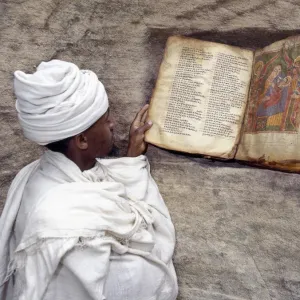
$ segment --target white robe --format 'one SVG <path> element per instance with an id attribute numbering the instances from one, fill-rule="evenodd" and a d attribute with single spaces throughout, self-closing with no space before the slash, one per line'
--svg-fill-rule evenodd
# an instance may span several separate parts
<path id="1" fill-rule="evenodd" d="M 118 300 L 175 300 L 178 292 L 177 281 L 172 261 L 175 243 L 174 228 L 167 209 L 155 183 L 150 174 L 149 165 L 145 157 L 98 160 L 94 168 L 83 172 L 71 161 L 61 154 L 47 150 L 41 159 L 24 168 L 15 179 L 9 192 L 7 203 L 0 221 L 0 254 L 3 259 L 0 264 L 0 281 L 7 281 L 0 289 L 0 300 L 16 299 L 21 300 L 93 300 L 99 299 Z"/>

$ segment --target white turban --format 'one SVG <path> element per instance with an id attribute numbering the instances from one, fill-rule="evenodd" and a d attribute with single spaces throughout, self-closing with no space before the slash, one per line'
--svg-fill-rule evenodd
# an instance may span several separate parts
<path id="1" fill-rule="evenodd" d="M 17 98 L 16 105 L 19 121 L 24 133 L 25 137 L 41 145 L 44 145 L 70 137 L 83 132 L 96 122 L 100 117 L 104 115 L 108 108 L 108 98 L 104 86 L 98 79 L 94 72 L 87 70 L 80 70 L 75 64 L 58 60 L 53 60 L 48 62 L 42 62 L 38 67 L 36 72 L 32 74 L 26 74 L 21 71 L 16 71 L 14 81 L 14 90 Z"/>

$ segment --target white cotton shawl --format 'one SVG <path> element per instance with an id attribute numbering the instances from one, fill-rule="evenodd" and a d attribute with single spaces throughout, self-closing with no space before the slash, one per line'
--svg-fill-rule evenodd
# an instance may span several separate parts
<path id="1" fill-rule="evenodd" d="M 160 196 L 157 188 L 149 172 L 149 166 L 146 157 L 100 160 L 97 166 L 103 174 L 100 180 L 91 173 L 83 174 L 75 164 L 70 162 L 66 157 L 58 153 L 47 151 L 41 159 L 25 167 L 16 177 L 11 186 L 3 213 L 0 220 L 0 255 L 1 259 L 0 270 L 0 285 L 9 279 L 11 272 L 20 268 L 25 268 L 25 274 L 31 274 L 25 280 L 25 285 L 17 299 L 41 300 L 49 283 L 61 260 L 67 252 L 86 240 L 101 241 L 106 241 L 114 252 L 120 254 L 129 253 L 143 257 L 160 267 L 166 274 L 165 282 L 173 288 L 168 293 L 153 299 L 175 300 L 177 293 L 177 283 L 172 267 L 172 258 L 175 242 L 174 230 L 167 210 Z M 59 170 L 63 176 L 54 178 L 61 184 L 45 192 L 26 219 L 26 224 L 20 241 L 16 245 L 12 235 L 13 226 L 20 206 L 25 185 L 37 168 L 43 169 L 47 164 Z M 166 241 L 165 248 L 159 258 L 154 255 L 153 250 L 160 240 Z M 159 234 L 153 236 L 153 226 L 161 229 Z M 0 296 L 4 294 L 5 284 L 0 287 Z M 96 291 L 99 287 L 91 287 L 91 291 Z M 12 295 L 13 291 L 9 290 L 5 294 Z M 10 283 L 7 289 L 14 289 Z M 29 270 L 29 266 L 37 266 Z M 49 171 L 49 177 L 54 176 Z M 96 292 L 94 299 L 98 299 Z M 160 223 L 155 224 L 159 218 Z"/>
<path id="2" fill-rule="evenodd" d="M 44 145 L 70 137 L 80 133 L 87 129 L 97 121 L 108 110 L 108 98 L 104 86 L 98 79 L 94 72 L 87 70 L 80 70 L 75 64 L 59 60 L 54 60 L 47 62 L 42 62 L 37 68 L 36 72 L 32 74 L 27 74 L 21 71 L 14 72 L 14 91 L 17 98 L 16 103 L 16 107 L 20 124 L 26 138 L 39 144 Z"/>

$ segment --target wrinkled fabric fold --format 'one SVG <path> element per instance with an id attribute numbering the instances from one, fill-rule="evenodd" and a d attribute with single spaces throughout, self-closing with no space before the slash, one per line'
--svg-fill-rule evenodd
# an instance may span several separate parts
<path id="1" fill-rule="evenodd" d="M 29 178 L 32 173 L 37 169 L 39 165 L 39 161 L 35 161 L 23 168 L 15 178 L 12 183 L 8 192 L 7 198 L 0 220 L 0 287 L 0 300 L 4 292 L 4 284 L 9 278 L 9 277 L 13 271 L 11 264 L 13 259 L 12 255 L 13 255 L 12 251 L 14 251 L 16 247 L 15 242 L 13 236 L 13 227 L 19 210 L 22 197 L 22 193 Z"/>
<path id="2" fill-rule="evenodd" d="M 18 112 L 18 118 L 24 133 L 25 137 L 41 145 L 45 145 L 57 141 L 73 136 L 82 132 L 87 129 L 97 121 L 108 110 L 108 98 L 104 87 L 94 72 L 87 70 L 80 70 L 75 64 L 58 60 L 54 60 L 47 62 L 42 62 L 37 68 L 36 72 L 32 74 L 27 74 L 21 71 L 14 72 L 14 90 L 16 97 L 16 108 Z"/>
<path id="3" fill-rule="evenodd" d="M 144 290 L 151 294 L 151 288 L 157 286 L 154 290 L 156 299 L 176 299 L 177 285 L 172 259 L 175 243 L 174 229 L 167 210 L 156 186 L 151 177 L 148 163 L 146 157 L 99 160 L 93 169 L 83 172 L 62 154 L 48 151 L 40 159 L 22 170 L 17 176 L 6 203 L 13 208 L 10 214 L 4 214 L 1 218 L 0 254 L 5 253 L 5 259 L 0 266 L 1 283 L 0 294 L 4 291 L 5 282 L 13 270 L 17 272 L 16 285 L 20 286 L 20 281 L 26 284 L 21 288 L 17 288 L 14 295 L 18 300 L 41 300 L 46 291 L 52 292 L 56 289 L 51 287 L 59 264 L 63 263 L 79 275 L 90 297 L 84 299 L 97 299 L 106 293 L 113 299 L 120 299 L 112 295 L 115 288 L 114 275 L 109 273 L 110 255 L 132 255 L 140 257 L 150 262 L 149 267 L 161 270 L 154 282 L 145 284 Z M 54 186 L 45 190 L 38 198 L 34 206 L 26 216 L 25 222 L 15 218 L 21 204 L 21 196 L 25 186 L 38 171 L 40 177 L 55 180 Z M 96 267 L 99 262 L 100 270 L 96 272 L 98 279 L 94 280 L 86 269 L 80 270 L 72 262 L 82 256 L 80 248 L 98 254 L 94 263 L 92 257 L 84 256 L 86 263 Z M 132 270 L 144 268 L 139 259 L 131 264 Z M 17 237 L 13 244 L 13 226 L 15 222 Z M 34 189 L 39 184 L 39 189 L 43 189 L 43 185 L 35 181 Z M 9 250 L 3 243 L 12 245 Z M 104 280 L 108 276 L 106 286 Z M 36 282 L 41 282 L 37 288 Z M 121 291 L 125 287 L 120 286 Z"/>

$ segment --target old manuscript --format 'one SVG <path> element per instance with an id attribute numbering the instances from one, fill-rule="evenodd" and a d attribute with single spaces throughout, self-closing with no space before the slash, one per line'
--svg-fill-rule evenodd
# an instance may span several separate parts
<path id="1" fill-rule="evenodd" d="M 146 135 L 147 141 L 160 147 L 190 153 L 198 153 L 208 156 L 249 161 L 253 163 L 291 171 L 300 171 L 300 136 L 299 132 L 300 120 L 300 41 L 299 37 L 293 37 L 273 44 L 256 52 L 226 45 L 175 36 L 168 39 L 157 81 L 150 103 L 149 118 L 153 121 L 153 125 Z"/>
<path id="2" fill-rule="evenodd" d="M 237 159 L 248 161 L 272 167 L 290 171 L 300 171 L 300 135 L 299 131 L 300 119 L 300 37 L 293 37 L 276 43 L 256 52 L 254 60 L 251 87 L 242 135 L 236 156 Z"/>
<path id="3" fill-rule="evenodd" d="M 198 153 L 225 158 L 233 158 L 240 132 L 248 94 L 253 56 L 251 51 L 214 43 L 179 37 L 172 37 L 168 40 L 163 62 L 161 66 L 157 83 L 150 103 L 149 118 L 155 123 L 146 136 L 146 140 L 161 147 L 192 153 Z"/>

